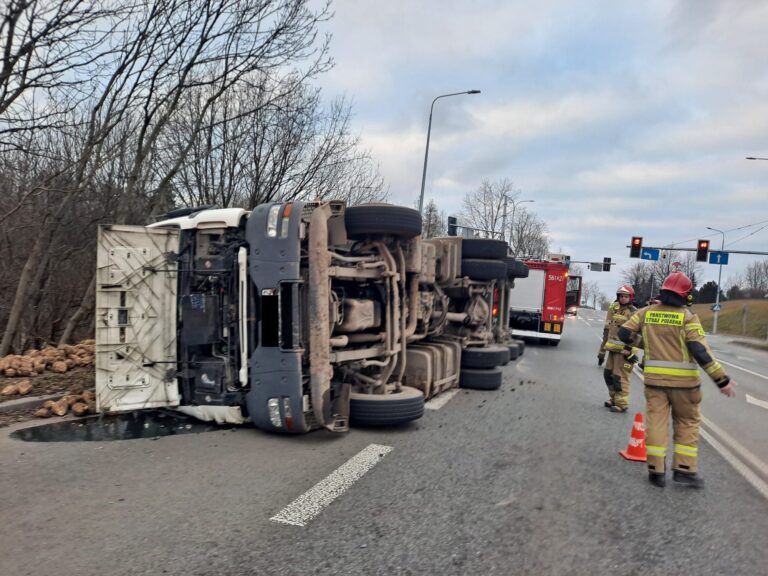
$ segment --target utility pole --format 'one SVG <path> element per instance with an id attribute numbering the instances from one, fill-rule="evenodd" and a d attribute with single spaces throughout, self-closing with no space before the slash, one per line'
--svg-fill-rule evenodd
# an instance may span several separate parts
<path id="1" fill-rule="evenodd" d="M 721 277 L 722 275 L 722 255 L 724 251 L 724 244 L 725 232 L 711 227 L 705 227 L 708 229 L 722 234 L 720 255 L 721 254 L 719 269 L 716 296 L 715 308 L 713 312 L 713 326 L 712 335 L 717 334 L 718 319 L 719 311 Z"/>

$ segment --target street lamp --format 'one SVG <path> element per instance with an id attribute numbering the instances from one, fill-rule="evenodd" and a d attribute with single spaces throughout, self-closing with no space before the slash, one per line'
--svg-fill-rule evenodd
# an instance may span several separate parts
<path id="1" fill-rule="evenodd" d="M 430 110 L 428 129 L 424 162 L 420 196 L 419 203 L 419 212 L 422 213 L 424 196 L 425 182 L 427 166 L 431 128 L 434 104 L 438 99 L 452 96 L 463 95 L 472 95 L 481 93 L 481 90 L 471 90 L 467 91 L 447 94 L 437 96 L 432 102 Z"/>
<path id="2" fill-rule="evenodd" d="M 722 254 L 724 250 L 724 244 L 725 232 L 711 227 L 705 227 L 708 229 L 716 232 L 722 234 L 721 249 L 720 253 L 719 266 L 719 270 L 717 286 L 715 308 L 713 316 L 713 329 L 712 334 L 717 334 L 717 327 L 719 310 L 720 290 L 720 286 L 722 270 Z"/>
<path id="3" fill-rule="evenodd" d="M 516 207 L 519 204 L 525 203 L 527 202 L 532 203 L 536 201 L 531 199 L 515 201 L 513 198 L 512 201 L 513 207 L 510 228 L 510 243 L 513 238 L 514 223 Z M 502 238 L 504 240 L 506 240 L 506 227 L 507 199 L 505 196 L 505 203 L 503 217 L 502 229 L 504 230 Z"/>

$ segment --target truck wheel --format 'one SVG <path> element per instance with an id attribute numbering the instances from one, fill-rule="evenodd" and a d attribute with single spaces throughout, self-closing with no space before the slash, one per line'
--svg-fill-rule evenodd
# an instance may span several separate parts
<path id="1" fill-rule="evenodd" d="M 488 239 L 463 239 L 462 244 L 462 259 L 467 258 L 473 258 L 503 260 L 506 258 L 508 246 L 506 242 L 502 240 Z"/>
<path id="2" fill-rule="evenodd" d="M 517 344 L 515 343 L 510 343 L 506 346 L 508 346 L 510 356 L 510 360 L 514 360 L 513 361 L 518 359 L 520 355 L 520 350 Z"/>
<path id="3" fill-rule="evenodd" d="M 422 218 L 417 210 L 405 207 L 382 204 L 371 204 L 348 207 L 345 212 L 345 224 L 348 237 L 362 237 L 370 235 L 391 235 L 403 238 L 412 238 L 422 233 Z"/>
<path id="4" fill-rule="evenodd" d="M 497 367 L 489 369 L 462 369 L 460 373 L 460 387 L 463 388 L 481 390 L 493 390 L 497 389 L 501 386 L 503 378 L 502 369 Z"/>
<path id="5" fill-rule="evenodd" d="M 508 257 L 505 259 L 507 266 L 507 278 L 513 279 L 516 278 L 526 278 L 529 274 L 529 270 L 527 266 L 521 262 L 518 261 L 514 258 Z"/>
<path id="6" fill-rule="evenodd" d="M 467 276 L 474 280 L 501 280 L 506 278 L 507 273 L 506 264 L 497 260 L 483 259 L 462 259 L 461 270 L 462 276 Z"/>
<path id="7" fill-rule="evenodd" d="M 462 351 L 461 358 L 461 368 L 493 368 L 504 364 L 508 362 L 510 358 L 509 348 L 503 346 L 494 345 L 481 348 L 468 348 Z"/>
<path id="8" fill-rule="evenodd" d="M 404 424 L 422 418 L 424 411 L 424 397 L 421 391 L 415 388 L 403 386 L 399 392 L 388 394 L 367 394 L 350 392 L 350 421 L 352 425 L 367 426 L 388 426 Z"/>

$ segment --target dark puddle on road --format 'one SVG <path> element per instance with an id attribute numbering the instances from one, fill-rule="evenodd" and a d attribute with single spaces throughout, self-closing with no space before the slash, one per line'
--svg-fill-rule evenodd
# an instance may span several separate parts
<path id="1" fill-rule="evenodd" d="M 107 441 L 155 438 L 163 436 L 208 432 L 232 428 L 201 421 L 179 414 L 155 410 L 91 417 L 78 420 L 49 424 L 15 431 L 9 436 L 19 440 L 33 442 L 62 442 Z"/>

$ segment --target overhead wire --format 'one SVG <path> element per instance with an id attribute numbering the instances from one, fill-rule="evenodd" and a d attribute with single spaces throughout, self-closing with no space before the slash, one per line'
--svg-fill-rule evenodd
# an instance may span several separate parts
<path id="1" fill-rule="evenodd" d="M 762 227 L 748 235 L 744 237 L 734 241 L 727 243 L 728 246 L 745 239 L 755 234 L 768 227 L 768 220 L 764 220 L 758 222 L 734 228 L 723 231 L 726 233 L 741 230 L 755 226 L 762 225 Z M 686 240 L 671 243 L 664 246 L 672 250 L 675 246 L 698 240 L 698 238 L 694 238 Z"/>

